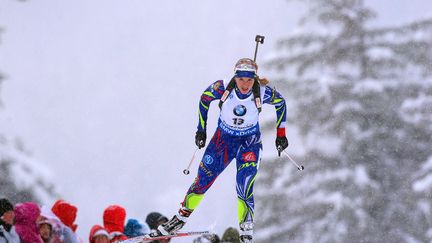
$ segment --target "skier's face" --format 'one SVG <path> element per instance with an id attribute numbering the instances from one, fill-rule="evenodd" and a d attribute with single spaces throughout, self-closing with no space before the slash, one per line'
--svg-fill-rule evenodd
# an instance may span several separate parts
<path id="1" fill-rule="evenodd" d="M 238 88 L 242 94 L 246 94 L 249 93 L 252 88 L 254 83 L 254 79 L 253 78 L 243 77 L 237 77 L 235 78 L 236 84 Z"/>

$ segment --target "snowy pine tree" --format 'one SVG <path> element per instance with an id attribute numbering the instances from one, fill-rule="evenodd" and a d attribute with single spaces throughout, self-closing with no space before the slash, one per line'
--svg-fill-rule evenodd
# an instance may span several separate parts
<path id="1" fill-rule="evenodd" d="M 432 133 L 432 79 L 424 81 L 423 85 L 424 89 L 419 92 L 418 95 L 410 99 L 405 100 L 402 106 L 401 113 L 405 121 L 416 127 L 421 127 L 423 131 L 427 131 L 426 134 L 430 136 Z M 420 199 L 418 202 L 419 207 L 421 208 L 428 217 L 428 221 L 429 229 L 427 233 L 428 239 L 432 239 L 432 218 L 430 210 L 431 210 L 430 204 L 432 200 L 432 155 L 429 154 L 427 161 L 421 165 L 421 169 L 415 175 L 412 189 L 420 195 Z M 430 151 L 430 144 L 422 144 L 425 149 Z"/>
<path id="2" fill-rule="evenodd" d="M 296 33 L 280 41 L 278 52 L 267 64 L 280 73 L 278 86 L 287 97 L 289 126 L 296 126 L 304 141 L 305 153 L 301 160 L 305 161 L 306 171 L 298 173 L 293 166 L 278 159 L 276 163 L 267 163 L 261 170 L 260 181 L 257 185 L 258 194 L 257 238 L 263 242 L 425 242 L 432 240 L 431 199 L 431 189 L 426 182 L 432 183 L 432 146 L 431 111 L 432 85 L 430 77 L 432 73 L 432 19 L 421 20 L 398 27 L 371 27 L 368 23 L 376 14 L 365 6 L 362 0 L 308 0 L 311 7 Z"/>
<path id="3" fill-rule="evenodd" d="M 49 170 L 43 167 L 40 162 L 31 158 L 30 153 L 25 149 L 22 141 L 18 139 L 10 139 L 11 135 L 9 131 L 5 130 L 4 119 L 8 119 L 4 115 L 5 111 L 4 110 L 2 99 L 0 97 L 0 198 L 7 198 L 14 203 L 29 201 L 43 203 L 53 199 L 58 198 L 58 194 L 53 183 L 51 181 L 51 176 Z M 0 91 L 4 77 L 0 72 Z M 0 33 L 3 31 L 0 27 Z"/>
<path id="4" fill-rule="evenodd" d="M 0 198 L 6 197 L 15 203 L 19 202 L 32 201 L 40 203 L 47 203 L 52 200 L 59 197 L 54 184 L 52 180 L 50 171 L 42 166 L 40 162 L 32 158 L 23 148 L 20 142 L 13 142 L 0 134 Z"/>

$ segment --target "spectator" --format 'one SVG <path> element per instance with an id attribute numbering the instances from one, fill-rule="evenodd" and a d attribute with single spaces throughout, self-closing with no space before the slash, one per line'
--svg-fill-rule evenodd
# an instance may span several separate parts
<path id="1" fill-rule="evenodd" d="M 89 239 L 89 243 L 109 243 L 109 235 L 106 229 L 99 225 L 94 225 L 91 229 Z"/>
<path id="2" fill-rule="evenodd" d="M 153 213 L 149 213 L 146 218 L 146 222 L 150 228 L 152 230 L 156 230 L 158 226 L 168 221 L 168 218 L 157 212 L 151 212 Z"/>
<path id="3" fill-rule="evenodd" d="M 139 221 L 135 219 L 129 219 L 124 229 L 124 234 L 129 238 L 140 236 L 150 233 L 150 229 L 146 223 L 142 223 Z"/>
<path id="4" fill-rule="evenodd" d="M 39 225 L 39 230 L 41 237 L 44 242 L 47 242 L 47 239 L 45 238 L 47 233 L 48 228 L 47 230 L 48 225 L 50 226 L 51 230 L 51 236 L 49 241 L 48 242 L 53 243 L 74 242 L 66 239 L 68 239 L 75 238 L 73 233 L 72 230 L 65 226 L 60 220 L 51 210 L 51 209 L 45 206 L 41 206 L 41 212 L 38 220 L 37 221 L 38 227 Z M 67 235 L 63 235 L 65 230 L 64 228 L 65 228 L 69 229 L 70 235 L 68 238 Z"/>
<path id="5" fill-rule="evenodd" d="M 15 210 L 15 216 L 16 224 L 15 222 L 16 231 L 20 238 L 22 243 L 43 243 L 43 242 L 39 234 L 39 231 L 36 222 L 40 214 L 40 209 L 38 205 L 32 202 L 26 202 L 24 203 L 20 203 L 16 205 Z"/>
<path id="6" fill-rule="evenodd" d="M 167 222 L 168 220 L 168 218 L 161 214 L 157 212 L 151 212 L 153 213 L 149 213 L 146 218 L 146 222 L 152 231 L 156 231 L 157 227 L 162 224 Z M 152 241 L 149 243 L 165 243 L 170 242 L 170 239 L 163 239 L 165 240 Z"/>
<path id="7" fill-rule="evenodd" d="M 52 208 L 52 212 L 59 218 L 64 225 L 70 228 L 75 233 L 78 226 L 74 223 L 77 215 L 77 208 L 73 205 L 63 200 L 57 200 L 53 206 Z"/>
<path id="8" fill-rule="evenodd" d="M 216 234 L 204 234 L 198 237 L 199 238 L 194 239 L 193 243 L 219 243 L 220 241 L 220 239 L 218 235 Z"/>
<path id="9" fill-rule="evenodd" d="M 116 205 L 111 205 L 104 210 L 103 217 L 104 226 L 107 231 L 108 231 L 110 238 L 110 242 L 115 242 L 123 240 L 126 240 L 127 238 L 124 234 L 124 227 L 126 215 L 126 212 L 124 208 L 120 206 Z"/>
<path id="10" fill-rule="evenodd" d="M 20 243 L 20 239 L 18 234 L 17 233 L 13 224 L 14 224 L 15 217 L 14 208 L 11 202 L 10 201 L 4 198 L 0 200 L 0 243 Z"/>
<path id="11" fill-rule="evenodd" d="M 76 219 L 78 210 L 76 206 L 75 206 L 70 203 L 63 200 L 57 200 L 52 207 L 51 211 L 52 211 L 55 216 L 61 221 L 63 228 L 62 226 L 62 231 L 63 241 L 66 243 L 80 243 L 81 241 L 77 234 L 75 234 L 75 230 L 76 231 L 78 226 L 74 223 Z"/>
<path id="12" fill-rule="evenodd" d="M 240 242 L 240 238 L 238 230 L 232 227 L 230 227 L 226 229 L 222 237 L 221 242 L 225 242 L 238 243 Z"/>
<path id="13" fill-rule="evenodd" d="M 50 221 L 46 219 L 41 219 L 43 220 L 38 220 L 37 225 L 38 223 L 39 233 L 43 242 L 46 243 L 52 243 L 53 237 L 53 227 Z"/>

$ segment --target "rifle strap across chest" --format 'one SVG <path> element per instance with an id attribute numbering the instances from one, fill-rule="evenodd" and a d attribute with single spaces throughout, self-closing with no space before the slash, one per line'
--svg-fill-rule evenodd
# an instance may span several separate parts
<path id="1" fill-rule="evenodd" d="M 254 83 L 252 88 L 252 92 L 254 97 L 254 101 L 257 108 L 260 113 L 262 109 L 262 105 L 260 91 L 260 85 L 258 76 L 257 75 L 254 79 Z M 226 100 L 236 85 L 235 81 L 235 77 L 233 77 L 228 84 L 220 100 L 219 104 L 219 108 L 222 109 L 223 104 Z"/>

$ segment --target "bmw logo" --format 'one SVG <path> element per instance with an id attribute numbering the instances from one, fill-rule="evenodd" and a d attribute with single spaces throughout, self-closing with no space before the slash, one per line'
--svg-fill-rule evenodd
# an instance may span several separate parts
<path id="1" fill-rule="evenodd" d="M 237 105 L 234 109 L 233 111 L 236 116 L 244 116 L 246 114 L 247 110 L 245 106 L 241 105 Z"/>
<path id="2" fill-rule="evenodd" d="M 205 164 L 208 164 L 209 165 L 213 163 L 213 159 L 210 155 L 206 155 L 203 160 Z"/>

